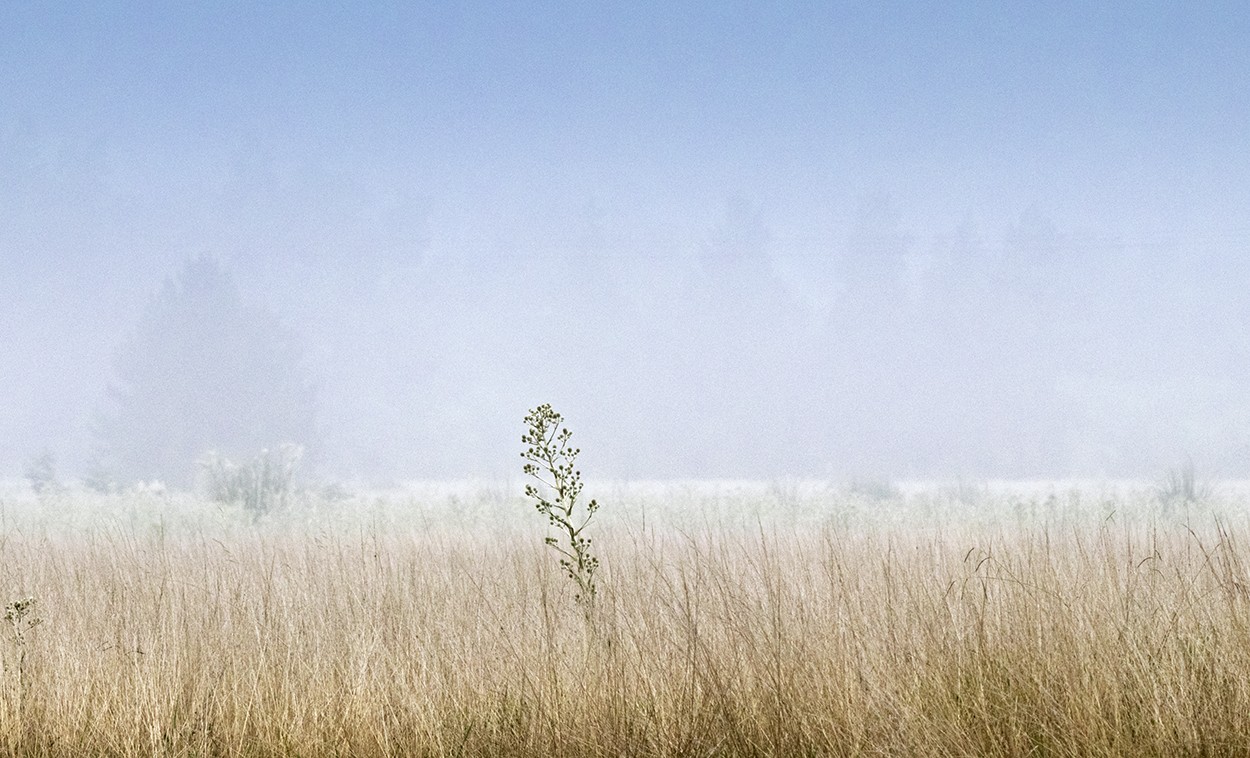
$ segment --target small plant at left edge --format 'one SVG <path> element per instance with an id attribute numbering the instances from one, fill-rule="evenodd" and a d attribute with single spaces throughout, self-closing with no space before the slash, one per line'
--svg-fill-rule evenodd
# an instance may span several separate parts
<path id="1" fill-rule="evenodd" d="M 11 638 L 17 653 L 16 673 L 19 696 L 23 699 L 29 686 L 27 674 L 27 659 L 31 631 L 42 623 L 42 619 L 36 614 L 37 600 L 33 596 L 7 603 L 4 619 L 9 625 L 11 630 Z"/>

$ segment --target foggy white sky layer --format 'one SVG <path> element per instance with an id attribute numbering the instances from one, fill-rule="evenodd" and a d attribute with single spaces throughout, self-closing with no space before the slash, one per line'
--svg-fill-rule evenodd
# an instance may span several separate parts
<path id="1" fill-rule="evenodd" d="M 581 442 L 586 476 L 1150 476 L 1188 456 L 1216 475 L 1250 475 L 1247 319 L 1250 314 L 1250 152 L 1246 149 L 1249 16 L 1241 5 L 959 6 L 937 12 L 881 5 L 855 10 L 822 4 L 590 7 L 583 4 L 465 4 L 446 11 L 412 11 L 397 3 L 343 11 L 315 4 L 187 10 L 156 4 L 47 4 L 0 9 L 0 475 L 16 473 L 41 450 L 53 450 L 70 477 L 92 457 L 92 416 L 101 408 L 116 356 L 151 298 L 195 256 L 211 255 L 233 274 L 248 301 L 271 310 L 301 339 L 318 402 L 316 466 L 323 476 L 448 478 L 518 472 L 522 416 L 541 401 L 562 409 Z"/>

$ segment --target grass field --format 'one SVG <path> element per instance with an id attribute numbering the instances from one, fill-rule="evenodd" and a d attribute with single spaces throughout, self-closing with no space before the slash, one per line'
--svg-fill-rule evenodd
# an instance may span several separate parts
<path id="1" fill-rule="evenodd" d="M 524 503 L 503 486 L 363 495 L 338 503 L 311 502 L 256 525 L 227 508 L 153 492 L 103 497 L 70 492 L 4 497 L 0 573 L 4 603 L 34 596 L 35 606 L 4 625 L 0 752 L 11 755 L 595 755 L 1250 755 L 1250 578 L 1243 565 L 1247 525 L 1235 493 L 1216 503 L 1164 507 L 1146 491 L 1041 489 L 1035 492 L 906 490 L 881 497 L 793 485 L 705 488 L 673 486 L 599 492 L 604 518 L 594 543 L 603 561 L 598 601 L 589 617 L 580 611 Z"/>

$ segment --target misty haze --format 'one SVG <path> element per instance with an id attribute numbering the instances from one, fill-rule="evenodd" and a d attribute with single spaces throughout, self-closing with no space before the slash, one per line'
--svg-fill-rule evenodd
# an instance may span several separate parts
<path id="1" fill-rule="evenodd" d="M 1196 15 L 1174 26 L 1152 15 L 1071 8 L 1053 18 L 974 12 L 928 17 L 898 10 L 882 31 L 866 16 L 814 8 L 599 13 L 569 7 L 519 15 L 486 5 L 430 15 L 379 6 L 356 13 L 188 14 L 84 6 L 65 16 L 8 8 L 0 101 L 0 247 L 5 367 L 0 466 L 12 476 L 41 451 L 52 451 L 67 476 L 79 476 L 98 458 L 160 451 L 110 450 L 95 424 L 146 309 L 198 259 L 216 261 L 247 307 L 274 316 L 295 343 L 315 397 L 313 423 L 296 439 L 323 476 L 387 480 L 491 476 L 511 472 L 516 424 L 528 406 L 550 401 L 579 420 L 599 473 L 617 478 L 724 477 L 957 478 L 1151 477 L 1189 457 L 1215 476 L 1250 476 L 1245 339 L 1249 182 L 1238 28 Z M 167 366 L 171 394 L 230 382 L 234 364 L 271 362 L 265 343 L 234 343 L 229 366 Z M 249 438 L 228 420 L 204 418 L 226 447 Z M 191 328 L 152 348 L 175 351 L 196 334 Z"/>
<path id="2" fill-rule="evenodd" d="M 12 754 L 575 754 L 1176 754 L 1250 743 L 1250 644 L 1238 542 L 1250 493 L 1250 15 L 1240 3 L 918 3 L 228 3 L 68 2 L 4 4 L 0 17 L 0 583 L 6 605 L 0 748 Z M 68 705 L 124 670 L 144 697 L 102 696 L 100 710 Z M 283 680 L 269 655 L 310 662 Z M 1149 674 L 1099 661 L 1164 661 Z"/>

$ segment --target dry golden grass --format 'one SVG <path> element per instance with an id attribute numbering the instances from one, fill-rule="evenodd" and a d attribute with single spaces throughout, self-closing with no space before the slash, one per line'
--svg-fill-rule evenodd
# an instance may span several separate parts
<path id="1" fill-rule="evenodd" d="M 588 626 L 549 554 L 532 537 L 382 529 L 336 535 L 313 531 L 238 531 L 223 538 L 111 529 L 25 536 L 11 530 L 0 545 L 0 582 L 10 598 L 34 594 L 44 621 L 27 636 L 24 687 L 16 683 L 18 648 L 5 625 L 0 751 L 9 755 L 534 755 L 1250 755 L 1250 604 L 1235 529 L 1125 526 L 1112 522 L 1082 526 L 922 531 L 899 527 L 677 531 L 616 527 L 595 541 L 604 561 L 597 616 Z"/>

